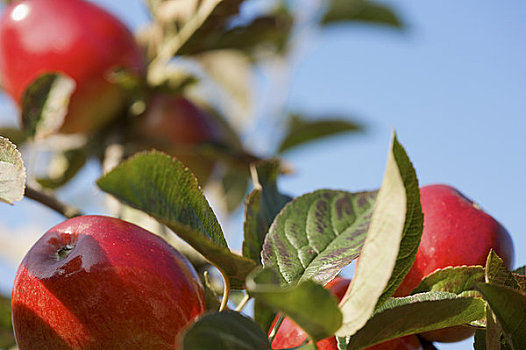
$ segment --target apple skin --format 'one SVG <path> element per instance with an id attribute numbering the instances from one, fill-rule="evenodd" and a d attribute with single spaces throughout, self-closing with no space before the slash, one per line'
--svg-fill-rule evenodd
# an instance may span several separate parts
<path id="1" fill-rule="evenodd" d="M 482 210 L 479 206 L 456 189 L 448 185 L 441 184 L 427 185 L 420 188 L 421 201 L 424 218 L 424 226 L 420 245 L 413 265 L 394 295 L 399 296 L 409 295 L 422 279 L 436 270 L 450 266 L 475 265 L 485 265 L 487 256 L 492 248 L 502 258 L 508 268 L 512 269 L 514 257 L 514 251 L 512 239 L 503 225 Z M 465 326 L 458 326 L 424 333 L 422 336 L 429 341 L 454 342 L 465 339 L 473 335 L 475 329 Z"/>
<path id="2" fill-rule="evenodd" d="M 203 288 L 195 271 L 188 260 L 161 238 L 133 224 L 114 218 L 99 216 L 80 216 L 61 223 L 50 229 L 37 241 L 24 258 L 17 272 L 12 293 L 12 318 L 15 337 L 20 350 L 33 349 L 59 350 L 64 349 L 176 349 L 178 333 L 190 324 L 206 310 Z"/>
<path id="3" fill-rule="evenodd" d="M 307 338 L 307 334 L 290 319 L 286 316 L 282 322 L 280 327 L 275 336 L 271 345 L 271 349 L 282 349 L 300 346 Z M 422 346 L 418 338 L 414 335 L 410 335 L 392 340 L 369 347 L 365 350 L 421 350 Z M 349 285 L 351 280 L 339 277 L 336 277 L 325 286 L 338 300 L 342 299 Z M 336 337 L 335 336 L 321 340 L 316 343 L 318 350 L 338 350 Z M 271 331 L 279 317 L 278 315 L 272 324 Z"/>
<path id="4" fill-rule="evenodd" d="M 215 167 L 215 160 L 205 157 L 196 153 L 196 147 L 206 143 L 216 143 L 220 138 L 220 126 L 211 114 L 200 108 L 188 99 L 179 95 L 164 93 L 153 94 L 149 99 L 147 107 L 144 113 L 137 117 L 132 128 L 132 137 L 135 143 L 140 144 L 143 149 L 153 148 L 166 152 L 175 157 L 188 167 L 196 176 L 201 184 L 205 184 Z"/>
<path id="5" fill-rule="evenodd" d="M 7 7 L 0 18 L 0 74 L 2 87 L 20 107 L 24 92 L 37 77 L 45 73 L 58 72 L 75 79 L 76 89 L 71 97 L 64 123 L 60 129 L 59 133 L 89 133 L 99 129 L 118 117 L 125 107 L 127 96 L 122 88 L 108 80 L 108 73 L 117 68 L 123 68 L 134 74 L 141 74 L 144 70 L 144 60 L 143 55 L 132 34 L 122 22 L 110 13 L 94 4 L 83 0 L 25 0 L 14 2 Z"/>

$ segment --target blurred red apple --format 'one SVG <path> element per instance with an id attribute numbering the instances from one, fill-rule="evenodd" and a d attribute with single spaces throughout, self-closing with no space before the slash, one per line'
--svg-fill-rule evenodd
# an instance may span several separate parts
<path id="1" fill-rule="evenodd" d="M 143 148 L 154 148 L 166 152 L 175 157 L 188 167 L 195 174 L 202 185 L 206 182 L 213 170 L 215 163 L 213 159 L 200 153 L 200 147 L 206 144 L 211 144 L 218 141 L 220 136 L 219 125 L 214 117 L 206 111 L 202 109 L 186 98 L 179 95 L 163 94 L 155 94 L 149 99 L 147 108 L 143 114 L 137 117 L 133 127 L 133 137 L 136 143 L 142 144 Z"/>
<path id="2" fill-rule="evenodd" d="M 82 216 L 65 221 L 52 228 L 39 239 L 26 255 L 17 272 L 12 294 L 12 317 L 16 340 L 20 350 L 49 349 L 176 349 L 178 334 L 204 312 L 205 306 L 203 289 L 193 268 L 185 258 L 161 238 L 137 226 L 119 219 L 101 216 Z"/>
<path id="3" fill-rule="evenodd" d="M 289 318 L 285 316 L 275 336 L 271 345 L 273 349 L 285 349 L 300 346 L 307 338 L 307 334 Z M 411 335 L 391 340 L 368 348 L 366 350 L 418 350 L 422 349 L 421 343 L 415 335 Z M 338 300 L 342 299 L 350 283 L 350 279 L 337 277 L 325 286 Z M 337 341 L 335 336 L 321 340 L 316 343 L 318 350 L 338 350 Z M 274 328 L 279 316 L 274 321 L 271 330 Z"/>
<path id="4" fill-rule="evenodd" d="M 25 0 L 14 2 L 7 7 L 0 18 L 0 72 L 2 87 L 20 106 L 25 91 L 36 78 L 45 73 L 62 73 L 74 79 L 77 87 L 70 100 L 69 109 L 59 133 L 92 132 L 102 127 L 119 115 L 125 106 L 126 98 L 124 90 L 116 84 L 109 81 L 108 76 L 113 69 L 122 68 L 136 74 L 143 71 L 143 56 L 131 33 L 121 21 L 105 10 L 88 1 L 80 0 Z"/>
<path id="5" fill-rule="evenodd" d="M 475 265 L 485 265 L 488 254 L 492 248 L 504 261 L 508 268 L 513 267 L 514 252 L 512 240 L 506 229 L 496 220 L 481 209 L 478 205 L 451 186 L 439 184 L 420 187 L 422 209 L 424 214 L 424 224 L 423 233 L 414 264 L 397 290 L 394 296 L 406 296 L 419 284 L 422 279 L 436 270 L 450 266 Z M 463 326 L 429 332 L 424 334 L 425 338 L 431 341 L 452 342 L 459 341 L 473 335 L 474 330 Z"/>

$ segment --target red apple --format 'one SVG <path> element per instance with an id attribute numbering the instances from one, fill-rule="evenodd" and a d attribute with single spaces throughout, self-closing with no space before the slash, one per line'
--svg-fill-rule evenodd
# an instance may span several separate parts
<path id="1" fill-rule="evenodd" d="M 197 106 L 189 100 L 179 95 L 167 94 L 155 94 L 149 99 L 146 111 L 138 117 L 133 127 L 133 138 L 145 148 L 155 148 L 166 152 L 174 156 L 193 171 L 203 185 L 213 170 L 215 163 L 212 158 L 200 155 L 197 149 L 207 143 L 213 143 L 219 141 L 219 126 L 215 118 L 210 114 Z"/>
<path id="2" fill-rule="evenodd" d="M 284 349 L 299 346 L 307 339 L 307 334 L 290 319 L 286 316 L 282 322 L 279 329 L 276 334 L 271 345 L 273 349 Z M 391 340 L 368 348 L 366 350 L 418 350 L 422 349 L 421 343 L 415 335 L 411 335 Z M 350 283 L 351 280 L 337 277 L 326 285 L 326 286 L 338 300 L 342 299 Z M 316 343 L 318 350 L 338 350 L 337 341 L 335 337 L 331 337 L 322 340 Z M 271 328 L 272 329 L 278 320 L 277 316 Z"/>
<path id="3" fill-rule="evenodd" d="M 45 233 L 28 252 L 17 271 L 12 294 L 12 317 L 15 337 L 20 350 L 31 349 L 54 350 L 69 349 L 176 349 L 178 334 L 205 311 L 204 293 L 198 277 L 189 262 L 179 253 L 161 238 L 137 226 L 119 219 L 101 216 L 81 216 L 62 222 Z"/>
<path id="4" fill-rule="evenodd" d="M 63 133 L 90 132 L 98 129 L 116 117 L 125 108 L 126 96 L 122 88 L 108 80 L 108 73 L 117 68 L 126 69 L 133 73 L 142 73 L 144 63 L 142 53 L 135 41 L 133 35 L 121 21 L 103 9 L 90 2 L 82 0 L 25 0 L 14 2 L 7 7 L 0 18 L 0 72 L 2 87 L 20 106 L 25 89 L 40 75 L 51 72 L 60 72 L 74 79 L 77 87 L 70 100 L 69 109 L 62 126 L 59 131 Z"/>
<path id="5" fill-rule="evenodd" d="M 424 226 L 421 241 L 414 264 L 397 290 L 394 296 L 406 296 L 419 284 L 422 279 L 436 270 L 450 266 L 475 265 L 484 265 L 491 248 L 504 260 L 509 269 L 513 266 L 514 253 L 513 244 L 508 232 L 499 222 L 485 212 L 475 203 L 453 187 L 446 185 L 439 184 L 420 187 L 422 209 L 424 214 Z M 461 326 L 450 329 L 429 332 L 425 335 L 428 340 L 449 342 L 462 340 L 472 335 L 474 331 Z"/>

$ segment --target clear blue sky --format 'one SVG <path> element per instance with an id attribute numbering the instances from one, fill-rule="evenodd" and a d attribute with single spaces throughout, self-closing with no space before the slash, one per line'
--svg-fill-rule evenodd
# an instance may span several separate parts
<path id="1" fill-rule="evenodd" d="M 413 162 L 421 184 L 446 183 L 453 185 L 477 202 L 508 229 L 516 245 L 515 267 L 526 265 L 526 187 L 524 183 L 526 176 L 526 86 L 526 1 L 516 0 L 503 2 L 487 1 L 420 1 L 385 1 L 397 9 L 408 26 L 403 32 L 368 26 L 346 25 L 310 35 L 303 57 L 293 62 L 290 88 L 282 98 L 287 108 L 313 114 L 330 112 L 352 116 L 367 125 L 367 132 L 358 136 L 344 136 L 288 153 L 286 158 L 297 169 L 295 174 L 280 181 L 283 190 L 296 195 L 322 188 L 357 190 L 377 188 L 381 183 L 391 131 L 395 129 Z M 21 222 L 39 220 L 45 229 L 61 221 L 59 217 L 25 201 L 12 207 L 0 205 L 1 228 L 21 226 Z M 106 1 L 96 1 L 109 8 L 134 28 L 146 20 L 139 1 Z M 259 107 L 273 102 L 272 82 L 264 81 L 260 84 Z M 69 186 L 73 193 L 66 194 L 76 203 L 94 192 L 75 192 L 76 186 Z M 460 344 L 440 345 L 439 349 L 470 349 L 472 344 L 469 340 Z M 4 289 L 8 288 L 14 272 L 0 268 Z M 90 169 L 83 176 L 90 176 L 96 177 L 96 170 Z M 262 119 L 266 115 L 261 107 L 257 114 Z M 0 119 L 5 120 L 10 118 L 0 114 Z M 257 136 L 254 131 L 247 139 Z M 257 144 L 263 151 L 265 145 Z"/>

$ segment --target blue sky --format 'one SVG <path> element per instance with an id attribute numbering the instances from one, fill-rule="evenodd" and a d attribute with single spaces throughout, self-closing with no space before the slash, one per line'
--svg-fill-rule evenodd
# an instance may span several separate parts
<path id="1" fill-rule="evenodd" d="M 366 132 L 359 135 L 342 136 L 288 153 L 285 159 L 295 167 L 296 173 L 282 179 L 279 184 L 286 192 L 297 195 L 323 188 L 358 190 L 377 188 L 381 184 L 391 133 L 394 129 L 413 162 L 421 184 L 449 183 L 477 202 L 508 229 L 514 241 L 516 252 L 515 267 L 526 265 L 526 187 L 524 183 L 526 176 L 526 32 L 526 2 L 518 0 L 504 2 L 486 1 L 418 1 L 385 1 L 398 10 L 408 27 L 402 32 L 362 25 L 343 25 L 308 35 L 309 43 L 302 46 L 304 55 L 291 61 L 290 89 L 285 89 L 279 98 L 287 109 L 314 114 L 332 113 L 352 116 L 366 125 Z M 12 228 L 14 232 L 24 223 L 37 219 L 44 230 L 62 219 L 31 203 L 25 201 L 14 206 L 0 206 L 1 229 Z M 139 1 L 106 1 L 97 1 L 113 11 L 133 28 L 147 20 Z M 266 118 L 264 107 L 275 100 L 272 77 L 262 70 L 263 79 L 259 84 L 257 117 Z M 0 267 L 4 290 L 8 288 L 13 272 Z M 72 201 L 80 203 L 93 189 L 69 194 Z M 440 349 L 464 349 L 472 347 L 469 340 L 458 344 L 439 346 Z M 96 177 L 96 169 L 90 167 L 78 183 L 90 176 Z M 246 135 L 248 143 L 257 141 L 257 129 Z M 7 112 L 1 111 L 0 120 L 9 120 Z M 254 143 L 265 152 L 265 144 Z"/>

